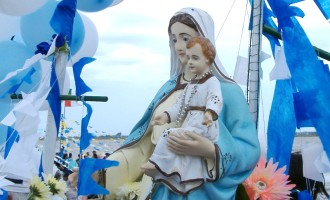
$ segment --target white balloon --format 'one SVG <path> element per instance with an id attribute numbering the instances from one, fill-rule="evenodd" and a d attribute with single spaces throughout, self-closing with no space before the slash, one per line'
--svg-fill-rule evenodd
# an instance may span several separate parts
<path id="1" fill-rule="evenodd" d="M 0 0 L 0 13 L 1 13 L 14 16 L 20 16 L 25 15 L 31 13 L 35 11 L 45 4 L 47 0 Z"/>
<path id="2" fill-rule="evenodd" d="M 108 6 L 109 7 L 111 7 L 116 5 L 122 2 L 124 0 L 115 0 L 112 2 L 113 3 Z"/>
<path id="3" fill-rule="evenodd" d="M 0 32 L 0 40 L 10 40 L 12 36 L 16 35 L 20 33 L 20 17 L 16 16 L 11 16 L 3 14 L 0 13 L 0 27 L 2 27 L 2 29 Z"/>
<path id="4" fill-rule="evenodd" d="M 69 60 L 69 63 L 74 64 L 76 62 L 80 59 L 84 57 L 93 57 L 97 51 L 99 39 L 98 36 L 98 32 L 95 25 L 89 17 L 80 12 L 79 13 L 83 22 L 85 30 L 85 37 L 83 43 L 81 47 L 72 57 L 72 63 Z"/>

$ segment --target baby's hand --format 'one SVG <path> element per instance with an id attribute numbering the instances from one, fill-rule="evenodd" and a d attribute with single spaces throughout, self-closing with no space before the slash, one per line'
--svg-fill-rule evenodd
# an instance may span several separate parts
<path id="1" fill-rule="evenodd" d="M 168 122 L 168 117 L 165 113 L 161 113 L 163 114 L 156 116 L 152 122 L 151 121 L 151 125 L 163 125 Z"/>
<path id="2" fill-rule="evenodd" d="M 213 123 L 213 117 L 211 112 L 207 111 L 206 113 L 205 111 L 203 122 L 202 120 L 202 124 L 208 126 L 206 127 L 210 127 Z"/>

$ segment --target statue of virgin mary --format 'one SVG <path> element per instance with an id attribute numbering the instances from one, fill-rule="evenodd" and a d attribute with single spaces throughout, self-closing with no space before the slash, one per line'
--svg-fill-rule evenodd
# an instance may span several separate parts
<path id="1" fill-rule="evenodd" d="M 233 81 L 227 74 L 217 55 L 211 68 L 213 74 L 220 82 L 223 98 L 223 108 L 220 114 L 217 122 L 219 126 L 219 139 L 215 144 L 204 138 L 193 133 L 186 135 L 192 139 L 188 141 L 183 138 L 173 137 L 169 137 L 169 148 L 178 154 L 182 154 L 199 156 L 205 159 L 205 164 L 210 174 L 214 178 L 206 180 L 203 185 L 185 195 L 178 194 L 160 182 L 156 183 L 148 182 L 153 185 L 143 187 L 150 188 L 149 198 L 153 199 L 174 200 L 187 199 L 219 199 L 224 200 L 235 199 L 236 190 L 239 184 L 243 182 L 251 173 L 259 159 L 260 150 L 256 128 L 251 118 L 246 100 L 240 86 Z M 194 36 L 201 35 L 207 38 L 214 44 L 214 24 L 212 19 L 208 13 L 198 8 L 184 8 L 174 14 L 170 21 L 168 29 L 170 41 L 171 63 L 170 79 L 161 87 L 148 107 L 141 119 L 135 126 L 121 147 L 108 157 L 108 159 L 119 161 L 119 166 L 108 169 L 107 174 L 106 186 L 110 191 L 110 199 L 114 199 L 116 194 L 121 186 L 146 179 L 140 168 L 143 163 L 147 162 L 159 138 L 165 129 L 173 127 L 175 123 L 166 124 L 162 126 L 151 126 L 150 123 L 155 116 L 163 112 L 172 105 L 173 105 L 187 83 L 193 75 L 188 72 L 185 61 L 185 49 L 178 47 L 180 40 L 185 41 Z M 172 25 L 177 24 L 176 32 L 174 34 Z"/>

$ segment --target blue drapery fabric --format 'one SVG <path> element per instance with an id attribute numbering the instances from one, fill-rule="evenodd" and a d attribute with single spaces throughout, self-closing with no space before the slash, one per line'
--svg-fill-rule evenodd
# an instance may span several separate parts
<path id="1" fill-rule="evenodd" d="M 6 140 L 7 142 L 5 147 L 4 158 L 5 159 L 6 159 L 14 142 L 18 142 L 19 140 L 19 135 L 17 131 L 10 126 L 8 126 L 7 129 L 7 140 Z"/>
<path id="2" fill-rule="evenodd" d="M 31 77 L 36 71 L 37 70 L 33 67 L 29 67 L 18 72 L 15 76 L 11 77 L 5 81 L 0 84 L 0 99 L 5 97 L 8 95 L 16 93 L 17 89 L 25 82 L 28 83 L 32 83 Z"/>
<path id="3" fill-rule="evenodd" d="M 298 193 L 298 200 L 313 200 L 313 199 L 310 193 L 306 190 L 303 191 L 299 192 Z"/>
<path id="4" fill-rule="evenodd" d="M 108 160 L 102 159 L 86 158 L 81 160 L 80 160 L 79 164 L 78 183 L 78 195 L 100 194 L 109 194 L 109 191 L 95 182 L 91 176 L 92 174 L 98 170 L 119 165 L 119 162 L 115 161 Z"/>
<path id="5" fill-rule="evenodd" d="M 280 167 L 287 164 L 286 173 L 287 173 L 289 169 L 290 160 L 293 142 L 296 129 L 296 122 L 294 110 L 294 106 L 292 94 L 292 90 L 290 80 L 277 80 L 269 117 L 269 122 L 267 132 L 267 156 L 268 160 L 272 157 L 275 161 L 273 162 L 278 162 L 282 165 Z"/>
<path id="6" fill-rule="evenodd" d="M 92 89 L 85 84 L 85 83 L 80 76 L 83 68 L 86 64 L 93 62 L 93 61 L 97 59 L 89 57 L 88 57 L 83 57 L 73 65 L 73 71 L 76 88 L 76 95 L 79 96 L 87 92 L 92 91 Z"/>
<path id="7" fill-rule="evenodd" d="M 266 25 L 272 28 L 277 29 L 277 27 L 275 23 L 272 18 L 273 17 L 275 17 L 274 13 L 269 9 L 265 3 L 264 2 L 263 11 L 263 19 L 264 25 Z M 263 33 L 263 34 L 269 41 L 272 51 L 273 57 L 275 57 L 275 49 L 276 45 L 279 46 L 281 46 L 279 40 L 276 38 L 266 33 Z"/>
<path id="8" fill-rule="evenodd" d="M 43 159 L 42 160 L 43 156 L 43 152 L 40 157 L 40 162 L 38 172 L 39 172 L 38 176 L 43 179 L 43 172 L 44 172 L 42 163 Z"/>
<path id="9" fill-rule="evenodd" d="M 330 98 L 330 79 L 328 74 L 324 72 L 324 68 L 318 59 L 316 53 L 303 29 L 295 17 L 298 16 L 303 17 L 304 13 L 298 8 L 291 5 L 291 4 L 302 1 L 300 0 L 267 0 L 278 20 L 279 29 L 282 33 L 283 43 L 285 51 L 287 64 L 288 64 L 292 77 L 291 78 L 291 83 L 293 86 L 294 92 L 300 92 L 295 96 L 299 96 L 299 106 L 306 108 L 304 115 L 311 120 L 313 125 L 316 129 L 319 136 L 323 144 L 325 150 L 328 156 L 330 155 L 330 146 L 326 145 L 326 141 L 330 141 L 330 127 L 327 125 L 330 120 L 330 107 L 327 105 Z M 289 166 L 289 162 L 285 163 L 283 158 L 287 157 L 283 151 L 282 153 L 279 145 L 272 145 L 277 149 L 269 149 L 267 157 L 272 157 L 276 154 L 275 162 L 279 161 L 279 167 L 285 165 Z M 284 132 L 278 131 L 277 136 L 280 138 L 284 138 L 287 140 L 293 137 L 292 135 L 288 135 Z"/>
<path id="10" fill-rule="evenodd" d="M 76 7 L 77 1 L 75 0 L 61 0 L 63 1 L 59 2 L 55 10 L 50 22 L 51 27 L 59 34 L 62 34 L 68 43 L 69 47 L 70 46 L 72 39 L 73 24 L 76 11 Z"/>
<path id="11" fill-rule="evenodd" d="M 82 119 L 81 128 L 80 146 L 80 152 L 81 152 L 85 149 L 90 145 L 90 141 L 93 137 L 93 135 L 87 131 L 89 130 L 87 129 L 88 125 L 92 112 L 93 111 L 91 106 L 85 102 L 83 100 L 83 105 L 86 106 L 87 110 L 86 116 Z"/>
<path id="12" fill-rule="evenodd" d="M 307 108 L 305 107 L 304 100 L 304 96 L 299 92 L 293 94 L 294 100 L 294 106 L 296 118 L 297 124 L 297 128 L 308 127 L 313 127 L 312 121 L 311 121 L 309 116 L 307 116 L 306 112 Z"/>
<path id="13" fill-rule="evenodd" d="M 322 13 L 326 19 L 330 19 L 330 4 L 329 0 L 314 0 L 314 1 Z"/>
<path id="14" fill-rule="evenodd" d="M 48 95 L 47 99 L 52 112 L 54 117 L 56 128 L 56 133 L 58 133 L 59 129 L 60 122 L 61 108 L 60 93 L 58 80 L 56 75 L 55 66 L 56 64 L 55 57 L 52 64 L 51 76 L 50 85 L 51 89 Z"/>
<path id="15" fill-rule="evenodd" d="M 8 198 L 8 192 L 2 189 L 1 188 L 0 190 L 2 190 L 3 194 L 1 195 L 0 196 L 0 200 L 7 200 Z"/>

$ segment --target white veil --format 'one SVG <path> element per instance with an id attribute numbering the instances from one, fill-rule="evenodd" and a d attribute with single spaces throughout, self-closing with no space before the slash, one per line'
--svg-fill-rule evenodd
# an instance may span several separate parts
<path id="1" fill-rule="evenodd" d="M 209 39 L 213 44 L 215 47 L 214 27 L 214 23 L 210 15 L 206 12 L 198 8 L 194 8 L 190 7 L 192 8 L 184 8 L 174 14 L 174 16 L 180 14 L 187 14 L 189 17 L 195 24 L 197 28 L 199 33 L 203 36 Z M 214 75 L 220 80 L 228 82 L 234 82 L 228 75 L 223 66 L 220 60 L 216 54 L 216 56 L 214 62 L 214 63 L 211 67 L 211 69 Z M 174 45 L 170 40 L 171 60 L 171 73 L 170 71 L 171 78 L 178 76 L 181 72 L 182 67 L 178 57 L 176 53 L 175 52 Z"/>

